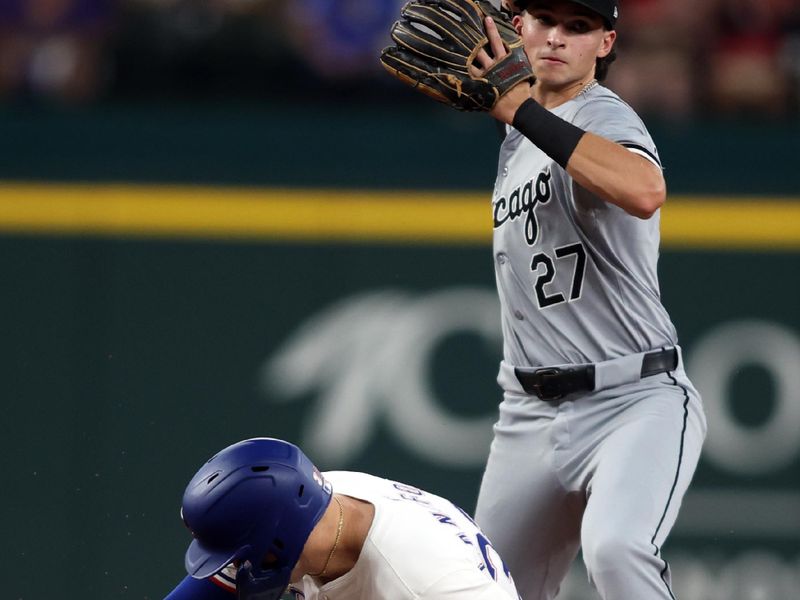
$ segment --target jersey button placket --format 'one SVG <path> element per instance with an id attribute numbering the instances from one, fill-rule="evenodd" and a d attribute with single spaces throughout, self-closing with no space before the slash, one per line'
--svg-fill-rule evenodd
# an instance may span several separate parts
<path id="1" fill-rule="evenodd" d="M 496 254 L 496 260 L 499 266 L 503 267 L 509 262 L 509 258 L 507 254 L 501 251 Z M 512 312 L 513 315 L 517 320 L 522 321 L 525 319 L 524 313 L 518 309 L 514 309 Z"/>

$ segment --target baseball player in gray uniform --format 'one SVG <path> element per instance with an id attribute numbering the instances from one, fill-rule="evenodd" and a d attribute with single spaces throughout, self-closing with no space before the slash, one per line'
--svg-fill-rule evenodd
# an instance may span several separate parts
<path id="1" fill-rule="evenodd" d="M 669 569 L 661 553 L 699 459 L 706 428 L 700 397 L 685 373 L 674 327 L 661 302 L 657 271 L 659 244 L 659 209 L 667 196 L 657 149 L 638 115 L 615 94 L 600 84 L 613 58 L 619 7 L 616 0 L 524 0 L 515 4 L 513 20 L 537 79 L 533 85 L 521 83 L 499 101 L 490 114 L 509 126 L 500 153 L 493 199 L 495 276 L 502 307 L 504 351 L 498 379 L 504 393 L 477 504 L 476 519 L 508 564 L 525 600 L 553 599 L 580 547 L 590 580 L 602 598 L 618 600 L 673 599 Z M 485 22 L 494 57 L 506 54 L 491 18 Z M 496 59 L 484 52 L 478 58 L 484 70 Z"/>
<path id="2" fill-rule="evenodd" d="M 340 471 L 320 473 L 300 449 L 282 439 L 254 438 L 234 444 L 218 452 L 199 469 L 184 492 L 181 514 L 194 539 L 186 552 L 185 563 L 189 575 L 167 596 L 167 600 L 227 600 L 236 596 L 243 600 L 277 600 L 281 598 L 315 600 L 515 600 L 519 598 L 509 571 L 482 531 L 466 513 L 447 500 L 405 484 L 362 473 Z"/>

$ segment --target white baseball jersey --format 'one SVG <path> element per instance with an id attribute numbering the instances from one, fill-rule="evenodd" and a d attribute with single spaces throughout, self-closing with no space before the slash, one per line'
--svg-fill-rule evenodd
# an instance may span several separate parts
<path id="1" fill-rule="evenodd" d="M 362 473 L 338 471 L 323 473 L 332 485 L 334 492 L 369 502 L 374 506 L 374 518 L 360 555 L 353 569 L 339 578 L 320 586 L 309 575 L 291 588 L 297 598 L 309 600 L 517 600 L 518 596 L 509 572 L 484 535 L 468 515 L 448 500 L 407 485 Z"/>
<path id="2" fill-rule="evenodd" d="M 500 151 L 497 179 L 492 199 L 494 223 L 494 255 L 497 285 L 502 308 L 505 362 L 520 367 L 595 362 L 677 344 L 675 329 L 661 303 L 656 269 L 659 243 L 659 213 L 647 220 L 635 218 L 577 185 L 554 161 L 516 130 L 511 127 Z M 552 110 L 554 114 L 583 129 L 620 144 L 660 165 L 656 148 L 641 119 L 617 95 L 599 84 Z"/>

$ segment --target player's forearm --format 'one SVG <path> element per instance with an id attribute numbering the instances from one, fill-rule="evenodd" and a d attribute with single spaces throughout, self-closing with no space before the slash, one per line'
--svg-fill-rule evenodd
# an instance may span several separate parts
<path id="1" fill-rule="evenodd" d="M 586 133 L 581 139 L 569 159 L 566 169 L 577 183 L 606 201 L 618 206 L 633 216 L 646 219 L 653 215 L 664 202 L 666 198 L 666 185 L 660 169 L 648 160 L 618 144 L 591 133 Z"/>

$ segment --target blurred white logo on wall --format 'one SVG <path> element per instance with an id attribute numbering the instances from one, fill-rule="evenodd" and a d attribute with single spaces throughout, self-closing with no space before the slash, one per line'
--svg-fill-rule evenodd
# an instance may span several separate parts
<path id="1" fill-rule="evenodd" d="M 785 467 L 795 460 L 800 449 L 800 340 L 792 331 L 778 324 L 764 321 L 744 320 L 727 322 L 705 334 L 693 347 L 690 358 L 687 362 L 687 371 L 702 395 L 708 418 L 709 429 L 703 458 L 732 473 L 747 475 L 768 473 Z M 773 408 L 765 421 L 756 427 L 749 427 L 739 423 L 730 407 L 730 384 L 738 369 L 749 365 L 757 365 L 765 370 L 775 382 Z M 753 403 L 763 404 L 771 399 L 761 396 L 750 398 Z"/>
<path id="2" fill-rule="evenodd" d="M 316 392 L 315 404 L 304 424 L 301 444 L 316 456 L 325 456 L 330 465 L 345 464 L 362 453 L 374 432 L 377 419 L 385 419 L 393 434 L 412 451 L 435 463 L 454 466 L 477 466 L 485 461 L 497 413 L 496 404 L 487 399 L 487 414 L 469 418 L 446 411 L 432 389 L 430 372 L 433 353 L 444 338 L 457 332 L 469 332 L 479 335 L 495 348 L 501 344 L 500 312 L 495 290 L 465 287 L 448 289 L 419 297 L 400 292 L 374 292 L 345 299 L 307 320 L 261 368 L 261 386 L 278 403 Z"/>
<path id="3" fill-rule="evenodd" d="M 393 435 L 411 451 L 437 464 L 478 468 L 485 461 L 500 398 L 487 399 L 487 413 L 469 418 L 448 411 L 431 384 L 434 352 L 445 338 L 461 331 L 476 334 L 494 348 L 501 347 L 500 312 L 495 290 L 462 286 L 421 295 L 395 291 L 375 291 L 343 299 L 305 321 L 264 364 L 260 374 L 261 386 L 272 402 L 283 403 L 313 394 L 316 399 L 303 425 L 302 444 L 316 455 L 326 456 L 331 465 L 343 465 L 360 456 L 375 432 L 378 421 L 384 419 Z M 764 321 L 744 320 L 724 323 L 698 338 L 687 354 L 687 370 L 702 395 L 708 416 L 709 432 L 702 460 L 736 475 L 765 474 L 791 465 L 800 450 L 800 339 L 785 326 Z M 739 369 L 746 365 L 762 366 L 775 383 L 771 412 L 764 421 L 754 426 L 740 423 L 731 408 L 730 386 Z M 757 397 L 752 402 L 767 402 L 770 398 Z"/>

